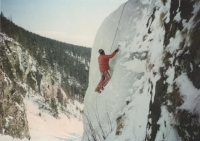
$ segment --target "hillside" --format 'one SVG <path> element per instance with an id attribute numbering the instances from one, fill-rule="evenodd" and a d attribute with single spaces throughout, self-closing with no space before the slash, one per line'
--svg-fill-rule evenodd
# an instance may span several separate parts
<path id="1" fill-rule="evenodd" d="M 117 10 L 112 13 L 104 20 L 97 33 L 92 50 L 89 79 L 89 85 L 84 102 L 84 130 L 83 141 L 155 141 L 198 141 L 200 130 L 200 63 L 200 5 L 199 1 L 177 0 L 128 0 L 125 4 L 121 5 Z M 120 44 L 119 52 L 110 62 L 110 72 L 112 77 L 109 83 L 101 94 L 94 92 L 95 89 L 100 80 L 100 76 L 97 59 L 99 55 L 98 50 L 102 48 L 106 54 L 111 54 L 118 46 Z"/>
<path id="2" fill-rule="evenodd" d="M 89 66 L 91 54 L 91 49 L 89 48 L 78 46 L 57 41 L 37 35 L 26 30 L 16 25 L 11 21 L 7 19 L 1 13 L 1 27 L 2 31 L 1 32 L 6 34 L 8 37 L 12 38 L 21 45 L 23 46 L 23 50 L 28 52 L 37 62 L 37 66 L 41 66 L 45 69 L 51 69 L 53 73 L 58 72 L 62 75 L 62 78 L 60 84 L 62 86 L 66 93 L 71 93 L 75 98 L 75 94 L 78 94 L 82 102 L 86 90 L 88 85 Z M 81 87 L 77 87 L 75 83 L 76 80 L 80 85 L 81 83 Z M 70 88 L 66 88 L 69 86 L 70 84 Z M 73 78 L 69 78 L 69 77 L 73 77 Z M 75 80 L 73 80 L 74 77 Z"/>
<path id="3" fill-rule="evenodd" d="M 6 135 L 21 139 L 26 138 L 35 140 L 46 138 L 50 138 L 54 140 L 57 138 L 67 138 L 68 136 L 76 140 L 80 138 L 82 130 L 82 124 L 83 100 L 88 84 L 88 78 L 90 58 L 91 49 L 83 47 L 64 43 L 45 38 L 30 32 L 16 25 L 11 21 L 7 19 L 1 13 L 1 28 L 2 30 L 0 34 L 0 133 L 4 137 L 0 136 L 0 140 L 5 140 Z M 74 130 L 72 121 L 79 126 L 79 130 Z M 66 125 L 61 128 L 57 129 L 61 124 Z M 67 127 L 71 125 L 71 129 Z"/>

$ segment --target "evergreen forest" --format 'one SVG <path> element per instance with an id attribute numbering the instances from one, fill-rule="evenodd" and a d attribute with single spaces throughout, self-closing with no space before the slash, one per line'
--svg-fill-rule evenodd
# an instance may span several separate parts
<path id="1" fill-rule="evenodd" d="M 1 32 L 12 38 L 24 47 L 24 50 L 28 51 L 31 56 L 37 61 L 38 66 L 42 66 L 45 69 L 50 69 L 55 74 L 59 72 L 62 75 L 61 86 L 67 94 L 68 92 L 72 93 L 69 95 L 73 95 L 74 99 L 78 94 L 79 99 L 83 100 L 85 93 L 86 90 L 88 86 L 89 71 L 89 67 L 91 54 L 91 48 L 84 47 L 66 43 L 47 38 L 36 34 L 26 30 L 21 27 L 18 26 L 11 21 L 13 20 L 6 18 L 1 12 Z M 74 78 L 73 80 L 77 81 L 81 86 L 82 87 L 78 87 L 75 85 L 71 85 L 69 84 L 69 80 L 70 78 Z"/>

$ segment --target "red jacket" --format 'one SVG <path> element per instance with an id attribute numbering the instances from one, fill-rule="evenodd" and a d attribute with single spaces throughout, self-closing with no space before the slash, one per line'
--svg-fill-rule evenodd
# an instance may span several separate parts
<path id="1" fill-rule="evenodd" d="M 114 57 L 116 53 L 115 51 L 110 55 L 100 55 L 98 58 L 98 60 L 100 72 L 103 72 L 109 70 L 109 59 Z"/>

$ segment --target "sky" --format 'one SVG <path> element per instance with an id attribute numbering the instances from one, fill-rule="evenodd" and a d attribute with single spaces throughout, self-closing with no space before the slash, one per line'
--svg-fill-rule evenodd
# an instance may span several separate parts
<path id="1" fill-rule="evenodd" d="M 1 0 L 1 10 L 5 16 L 11 18 L 14 23 L 23 28 L 34 33 L 60 41 L 64 42 L 88 47 L 92 47 L 96 33 L 101 24 L 106 17 L 115 10 L 122 4 L 128 0 Z"/>

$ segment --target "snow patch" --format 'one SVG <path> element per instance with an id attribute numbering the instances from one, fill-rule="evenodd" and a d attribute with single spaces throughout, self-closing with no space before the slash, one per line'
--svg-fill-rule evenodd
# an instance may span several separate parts
<path id="1" fill-rule="evenodd" d="M 180 75 L 175 81 L 178 86 L 180 90 L 179 90 L 181 95 L 184 97 L 184 102 L 180 107 L 180 109 L 184 109 L 189 111 L 190 112 L 195 114 L 195 113 L 200 115 L 200 89 L 195 88 L 191 81 L 184 72 L 183 74 Z"/>

